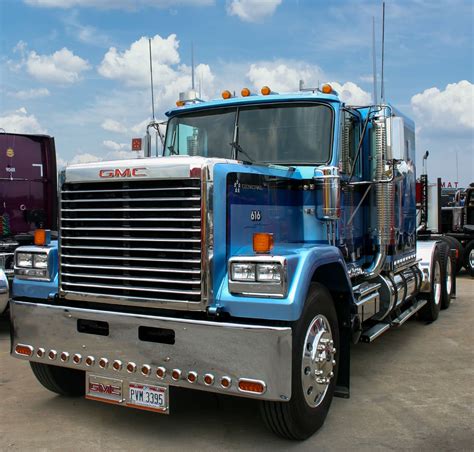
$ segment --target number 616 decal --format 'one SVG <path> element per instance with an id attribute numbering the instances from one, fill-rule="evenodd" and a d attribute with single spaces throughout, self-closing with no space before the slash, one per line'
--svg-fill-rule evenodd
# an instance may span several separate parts
<path id="1" fill-rule="evenodd" d="M 251 221 L 260 221 L 262 219 L 262 215 L 260 210 L 252 210 L 250 216 Z"/>

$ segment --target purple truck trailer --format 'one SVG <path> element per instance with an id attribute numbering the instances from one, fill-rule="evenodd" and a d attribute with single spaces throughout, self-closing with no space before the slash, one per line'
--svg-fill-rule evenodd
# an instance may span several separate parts
<path id="1" fill-rule="evenodd" d="M 18 246 L 33 244 L 34 238 L 34 231 L 37 227 L 57 231 L 57 175 L 54 137 L 44 135 L 38 135 L 7 133 L 0 133 L 0 314 L 7 308 L 14 264 L 14 251 Z"/>

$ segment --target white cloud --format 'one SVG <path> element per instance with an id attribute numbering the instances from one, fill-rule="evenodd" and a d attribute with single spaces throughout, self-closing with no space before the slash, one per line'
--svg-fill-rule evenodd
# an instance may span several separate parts
<path id="1" fill-rule="evenodd" d="M 104 139 L 103 144 L 104 147 L 113 151 L 117 151 L 130 150 L 130 144 L 124 143 L 118 143 L 112 140 L 105 140 Z"/>
<path id="2" fill-rule="evenodd" d="M 347 104 L 356 106 L 369 105 L 371 102 L 371 94 L 365 91 L 353 82 L 347 82 L 341 85 L 340 83 L 336 82 L 329 82 L 332 86 L 338 93 L 341 100 Z"/>
<path id="3" fill-rule="evenodd" d="M 273 15 L 277 7 L 281 4 L 282 0 L 233 0 L 227 3 L 227 10 L 228 14 L 237 16 L 242 20 L 248 22 L 259 22 L 264 18 Z"/>
<path id="4" fill-rule="evenodd" d="M 296 92 L 299 88 L 299 81 L 304 79 L 305 86 L 312 87 L 316 86 L 323 75 L 322 71 L 318 66 L 299 61 L 279 60 L 272 62 L 262 62 L 251 64 L 246 76 L 258 91 L 261 87 L 267 85 L 273 90 L 279 92 Z"/>
<path id="5" fill-rule="evenodd" d="M 40 81 L 63 84 L 68 84 L 76 82 L 81 79 L 81 73 L 89 69 L 90 65 L 87 61 L 76 55 L 65 47 L 60 50 L 55 52 L 51 55 L 39 55 L 34 51 L 29 52 L 25 62 L 29 74 Z"/>
<path id="6" fill-rule="evenodd" d="M 163 8 L 174 7 L 179 5 L 200 6 L 206 6 L 214 4 L 214 0 L 24 0 L 27 5 L 34 6 L 67 9 L 77 7 L 86 7 L 102 9 L 115 9 L 136 10 L 140 8 L 151 7 Z"/>
<path id="7" fill-rule="evenodd" d="M 113 119 L 108 118 L 103 121 L 101 125 L 102 128 L 107 131 L 119 133 L 125 133 L 127 132 L 127 128 L 122 124 L 120 122 Z"/>
<path id="8" fill-rule="evenodd" d="M 445 131 L 456 132 L 468 132 L 472 133 L 474 130 L 474 85 L 468 81 L 464 80 L 457 83 L 448 84 L 443 91 L 435 87 L 427 89 L 421 93 L 414 95 L 411 99 L 411 105 L 413 109 L 417 123 L 421 131 L 431 130 L 435 132 Z"/>
<path id="9" fill-rule="evenodd" d="M 37 89 L 20 90 L 18 91 L 9 93 L 9 96 L 17 98 L 23 100 L 46 97 L 50 95 L 50 91 L 46 88 L 39 88 Z"/>
<path id="10" fill-rule="evenodd" d="M 8 113 L 4 116 L 0 116 L 0 128 L 4 129 L 7 133 L 28 133 L 32 134 L 36 133 L 41 134 L 45 134 L 47 133 L 46 129 L 42 127 L 34 115 L 30 115 L 24 107 L 23 107 L 13 112 Z"/>
<path id="11" fill-rule="evenodd" d="M 90 153 L 79 153 L 81 154 L 76 154 L 68 164 L 75 164 L 90 163 L 95 162 L 102 161 L 102 158 Z"/>

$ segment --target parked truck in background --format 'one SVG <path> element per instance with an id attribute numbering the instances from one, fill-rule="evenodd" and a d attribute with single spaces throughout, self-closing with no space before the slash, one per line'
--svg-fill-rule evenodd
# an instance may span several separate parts
<path id="1" fill-rule="evenodd" d="M 202 102 L 192 94 L 181 98 L 169 113 L 162 157 L 76 165 L 67 168 L 60 174 L 60 243 L 16 251 L 15 274 L 40 284 L 25 272 L 40 254 L 59 257 L 48 261 L 51 278 L 59 274 L 59 289 L 54 293 L 51 280 L 42 294 L 28 292 L 28 280 L 22 279 L 24 291 L 16 293 L 11 303 L 12 356 L 29 361 L 37 380 L 49 390 L 64 395 L 77 395 L 114 404 L 168 413 L 170 405 L 170 385 L 259 400 L 264 421 L 275 434 L 292 439 L 305 439 L 322 426 L 334 395 L 348 397 L 350 386 L 350 343 L 373 341 L 383 333 L 402 324 L 414 314 L 426 322 L 436 321 L 441 308 L 447 308 L 454 291 L 448 245 L 433 240 L 417 241 L 415 194 L 415 130 L 413 122 L 388 104 L 357 107 L 344 104 L 330 86 L 281 95 L 264 86 L 258 96 L 244 88 L 240 98 L 225 90 L 220 100 Z"/>
<path id="2" fill-rule="evenodd" d="M 442 183 L 440 178 L 430 185 L 427 174 L 422 174 L 417 182 L 418 234 L 421 239 L 435 239 L 443 241 L 456 252 L 454 271 L 458 272 L 464 267 L 470 275 L 474 278 L 474 182 L 468 188 L 456 190 L 450 202 L 445 205 L 442 200 Z"/>
<path id="3" fill-rule="evenodd" d="M 34 245 L 34 231 L 37 227 L 56 231 L 57 211 L 57 176 L 54 138 L 46 135 L 38 135 L 7 133 L 0 133 L 0 288 L 0 314 L 6 309 L 10 295 L 14 269 L 14 251 L 21 245 Z"/>

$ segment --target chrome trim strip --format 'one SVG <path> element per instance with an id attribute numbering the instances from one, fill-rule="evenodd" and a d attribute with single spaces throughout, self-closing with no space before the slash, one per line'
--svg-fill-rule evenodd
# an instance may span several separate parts
<path id="1" fill-rule="evenodd" d="M 132 281 L 147 282 L 160 282 L 176 284 L 196 285 L 199 284 L 200 286 L 200 281 L 187 280 L 183 280 L 163 278 L 147 278 L 118 275 L 94 274 L 76 273 L 72 273 L 62 272 L 63 276 L 78 278 L 82 278 L 103 279 Z M 124 288 L 129 290 L 133 288 L 128 286 Z M 172 288 L 168 290 L 172 293 Z M 69 282 L 65 282 L 66 284 Z"/>
<path id="2" fill-rule="evenodd" d="M 189 295 L 200 295 L 202 291 L 183 290 L 171 289 L 167 289 L 148 287 L 136 287 L 138 286 L 128 287 L 127 285 L 126 290 L 133 291 L 168 293 L 180 294 Z M 87 283 L 86 288 L 92 287 L 101 288 L 107 288 L 115 290 L 124 290 L 123 286 L 117 286 L 105 284 L 93 284 Z M 63 285 L 78 287 L 84 287 L 85 283 L 82 284 L 63 281 Z M 112 297 L 116 298 L 112 295 L 104 295 L 104 298 Z"/>
<path id="3" fill-rule="evenodd" d="M 153 252 L 157 251 L 162 252 L 170 252 L 187 253 L 191 253 L 200 254 L 201 252 L 200 250 L 190 249 L 180 249 L 158 248 L 148 248 L 124 247 L 126 248 L 119 247 L 91 246 L 69 245 L 62 245 L 62 248 L 85 249 L 92 250 L 92 249 L 99 250 L 119 250 L 142 251 L 148 251 Z"/>
<path id="4" fill-rule="evenodd" d="M 69 264 L 65 263 L 63 267 L 83 268 L 87 268 L 105 270 L 123 270 L 132 271 L 155 272 L 167 273 L 190 274 L 200 274 L 199 270 L 186 269 L 182 270 L 173 268 L 159 267 L 145 267 L 123 266 L 95 265 L 73 264 Z M 71 257 L 70 255 L 66 257 Z"/>
<path id="5" fill-rule="evenodd" d="M 64 257 L 83 259 L 109 260 L 123 260 L 123 257 L 113 256 L 91 256 L 83 255 L 85 256 L 77 255 L 61 255 Z M 199 264 L 201 260 L 197 259 L 190 259 L 186 260 L 182 259 L 170 259 L 154 258 L 153 261 L 156 262 L 169 262 L 180 263 L 182 262 Z M 142 261 L 149 262 L 149 258 L 128 257 L 127 260 L 130 261 Z M 73 264 L 68 264 L 71 265 Z"/>
<path id="6" fill-rule="evenodd" d="M 110 193 L 117 192 L 130 192 L 153 191 L 176 191 L 191 190 L 195 190 L 193 191 L 199 190 L 199 187 L 171 187 L 167 188 L 151 188 L 141 189 L 143 188 L 135 189 L 112 189 L 100 190 L 100 193 L 104 193 L 106 192 Z M 74 194 L 81 193 L 79 194 L 90 193 L 98 193 L 94 190 L 79 190 L 75 191 L 65 190 L 61 190 L 60 194 Z"/>
<path id="7" fill-rule="evenodd" d="M 118 228 L 114 227 L 113 230 L 116 231 L 128 231 L 151 232 L 201 232 L 201 228 L 138 228 L 134 227 L 122 228 Z M 61 230 L 84 231 L 110 231 L 110 227 L 102 228 L 104 227 L 61 227 Z M 86 237 L 76 237 L 82 239 Z"/>
<path id="8" fill-rule="evenodd" d="M 200 200 L 200 196 L 196 197 L 173 197 L 137 198 L 129 198 L 131 197 L 123 198 L 109 198 L 111 199 L 103 198 L 93 198 L 85 200 L 81 199 L 62 199 L 61 202 L 64 203 L 80 203 L 107 202 L 124 202 L 141 201 L 139 202 L 148 201 L 195 201 Z M 99 191 L 95 193 L 100 193 Z"/>
<path id="9" fill-rule="evenodd" d="M 68 240 L 78 240 L 101 241 L 103 240 L 108 241 L 121 241 L 143 242 L 152 242 L 175 243 L 178 239 L 180 242 L 193 243 L 200 243 L 200 239 L 169 238 L 171 239 L 152 238 L 142 237 L 144 238 L 126 237 L 104 237 L 98 236 L 90 237 L 92 236 L 82 237 L 75 237 L 67 236 L 63 235 L 62 238 Z"/>

